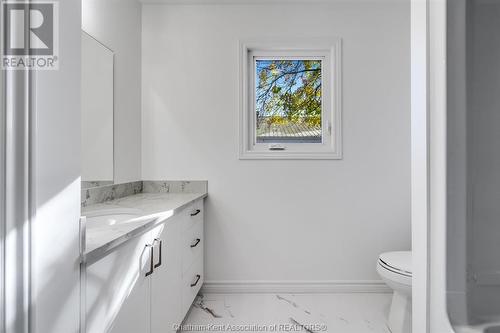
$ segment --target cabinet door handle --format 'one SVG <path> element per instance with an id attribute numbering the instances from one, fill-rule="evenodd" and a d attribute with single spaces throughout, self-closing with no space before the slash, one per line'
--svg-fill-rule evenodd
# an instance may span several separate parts
<path id="1" fill-rule="evenodd" d="M 193 213 L 191 213 L 191 216 L 195 216 L 199 214 L 201 211 L 202 210 L 198 209 Z"/>
<path id="2" fill-rule="evenodd" d="M 159 242 L 159 256 L 158 263 L 154 265 L 154 268 L 157 268 L 161 266 L 162 264 L 162 240 L 160 239 L 156 239 L 153 241 L 158 242 Z"/>
<path id="3" fill-rule="evenodd" d="M 201 240 L 202 239 L 198 238 L 196 239 L 194 244 L 190 245 L 191 248 L 195 248 L 201 241 Z"/>
<path id="4" fill-rule="evenodd" d="M 154 268 L 154 246 L 149 244 L 145 246 L 150 248 L 150 269 L 145 275 L 146 277 L 152 274 L 153 274 Z"/>
<path id="5" fill-rule="evenodd" d="M 189 286 L 194 287 L 198 284 L 198 283 L 201 277 L 200 275 L 196 275 L 196 281 Z"/>

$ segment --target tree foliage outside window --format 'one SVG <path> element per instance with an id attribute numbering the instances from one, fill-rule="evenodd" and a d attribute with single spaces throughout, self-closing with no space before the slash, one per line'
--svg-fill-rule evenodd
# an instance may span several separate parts
<path id="1" fill-rule="evenodd" d="M 256 60 L 255 100 L 257 127 L 257 142 L 302 142 L 321 143 L 322 100 L 321 60 L 283 60 Z"/>

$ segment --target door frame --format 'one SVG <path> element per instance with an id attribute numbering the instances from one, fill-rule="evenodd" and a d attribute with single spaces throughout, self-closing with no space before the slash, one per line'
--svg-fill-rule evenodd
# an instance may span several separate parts
<path id="1" fill-rule="evenodd" d="M 447 86 L 446 82 L 447 64 L 446 50 L 447 46 L 447 0 L 412 0 L 411 5 L 412 29 L 412 51 L 412 100 L 412 126 L 412 227 L 413 273 L 412 299 L 413 315 L 413 332 L 448 333 L 454 332 L 448 317 L 446 298 L 446 176 L 447 128 L 446 124 L 447 102 Z"/>
<path id="2" fill-rule="evenodd" d="M 34 91 L 35 72 L 23 70 L 1 70 L 1 80 L 2 114 L 0 118 L 0 134 L 2 138 L 0 153 L 1 170 L 0 179 L 1 188 L 0 199 L 1 214 L 0 218 L 1 288 L 1 331 L 8 333 L 30 333 L 32 308 L 31 291 L 31 225 L 34 214 L 34 176 L 35 169 L 33 165 L 35 153 L 34 140 L 36 136 L 35 132 Z M 25 29 L 25 39 L 30 30 Z M 30 23 L 26 20 L 25 25 Z"/>

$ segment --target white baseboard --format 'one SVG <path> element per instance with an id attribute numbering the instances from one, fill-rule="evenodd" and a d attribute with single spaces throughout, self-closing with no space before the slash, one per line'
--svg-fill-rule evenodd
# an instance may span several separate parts
<path id="1" fill-rule="evenodd" d="M 393 291 L 382 281 L 378 280 L 355 280 L 353 281 L 205 281 L 201 289 L 201 293 L 218 293 L 222 294 L 249 293 L 277 293 L 300 294 L 311 294 L 322 293 L 326 294 L 333 293 L 389 293 Z"/>

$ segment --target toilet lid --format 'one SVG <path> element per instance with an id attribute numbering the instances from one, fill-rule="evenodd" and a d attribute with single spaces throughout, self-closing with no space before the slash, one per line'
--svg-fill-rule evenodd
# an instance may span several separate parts
<path id="1" fill-rule="evenodd" d="M 391 252 L 383 253 L 379 256 L 379 260 L 389 267 L 396 270 L 400 271 L 406 274 L 412 274 L 412 258 L 411 251 L 399 251 L 395 252 Z"/>

